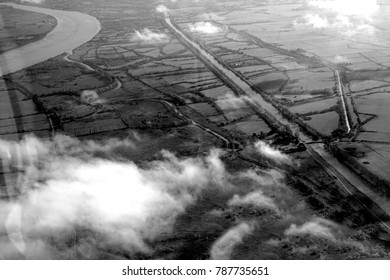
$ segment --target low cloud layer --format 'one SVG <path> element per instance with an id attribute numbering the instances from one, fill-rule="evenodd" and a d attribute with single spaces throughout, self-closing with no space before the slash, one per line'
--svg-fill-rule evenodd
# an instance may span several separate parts
<path id="1" fill-rule="evenodd" d="M 169 11 L 169 10 L 165 5 L 161 4 L 156 7 L 156 12 L 161 13 L 168 13 Z"/>
<path id="2" fill-rule="evenodd" d="M 244 238 L 250 234 L 251 234 L 253 230 L 253 226 L 245 222 L 243 222 L 232 228 L 231 228 L 216 241 L 212 246 L 210 253 L 210 258 L 216 260 L 231 259 L 234 248 L 238 245 L 242 243 Z"/>
<path id="3" fill-rule="evenodd" d="M 21 0 L 21 3 L 29 3 L 36 4 L 40 4 L 44 3 L 44 0 Z"/>
<path id="4" fill-rule="evenodd" d="M 332 241 L 336 241 L 336 236 L 339 226 L 336 224 L 328 220 L 320 218 L 315 219 L 307 222 L 299 226 L 293 223 L 285 232 L 286 236 L 295 235 L 309 235 L 320 238 L 324 238 Z"/>
<path id="5" fill-rule="evenodd" d="M 317 29 L 326 29 L 335 30 L 343 36 L 349 37 L 356 36 L 373 36 L 377 29 L 371 24 L 373 20 L 372 17 L 379 9 L 379 4 L 374 0 L 352 1 L 354 0 L 338 0 L 336 1 L 309 1 L 307 2 L 309 6 L 320 9 L 319 11 L 311 12 L 300 18 L 294 20 L 293 24 L 297 28 L 304 26 L 305 27 L 311 27 Z M 320 10 L 324 10 L 328 13 L 322 15 Z"/>
<path id="6" fill-rule="evenodd" d="M 203 33 L 208 34 L 212 34 L 217 33 L 222 31 L 222 29 L 214 24 L 210 22 L 201 21 L 193 24 L 189 24 L 189 28 L 191 32 Z"/>
<path id="7" fill-rule="evenodd" d="M 218 15 L 214 13 L 205 13 L 200 16 L 203 20 L 208 21 L 218 21 L 226 19 L 222 16 Z"/>
<path id="8" fill-rule="evenodd" d="M 348 59 L 346 57 L 338 55 L 336 55 L 333 61 L 336 63 L 347 63 L 348 61 Z"/>
<path id="9" fill-rule="evenodd" d="M 264 195 L 262 191 L 260 190 L 256 190 L 258 191 L 251 192 L 243 196 L 240 196 L 236 194 L 232 199 L 228 201 L 228 205 L 231 206 L 241 206 L 245 207 L 250 206 L 254 206 L 260 208 L 270 209 L 276 211 L 274 212 L 278 212 L 278 207 L 277 207 L 272 199 Z"/>
<path id="10" fill-rule="evenodd" d="M 150 29 L 146 28 L 144 28 L 144 29 L 140 31 L 136 30 L 132 36 L 132 41 L 140 41 L 150 43 L 154 43 L 163 42 L 168 40 L 168 36 L 166 34 L 152 31 Z"/>
<path id="11" fill-rule="evenodd" d="M 367 17 L 371 16 L 378 11 L 380 7 L 376 0 L 358 0 L 360 1 L 352 0 L 335 0 L 321 1 L 317 0 L 315 1 L 308 1 L 308 4 L 311 6 L 328 10 L 330 10 L 338 14 L 345 15 L 362 16 Z"/>
<path id="12" fill-rule="evenodd" d="M 257 141 L 259 142 L 255 143 L 255 147 L 260 154 L 269 159 L 273 160 L 278 163 L 287 163 L 287 164 L 291 163 L 291 159 L 285 154 L 284 154 L 278 150 L 275 149 L 270 146 L 264 142 L 262 141 Z"/>
<path id="13" fill-rule="evenodd" d="M 24 174 L 16 186 L 17 198 L 0 204 L 0 230 L 2 234 L 0 258 L 17 258 L 20 254 L 29 259 L 67 258 L 76 253 L 87 258 L 100 258 L 99 252 L 123 253 L 127 256 L 140 253 L 149 255 L 153 250 L 149 244 L 161 234 L 170 232 L 177 216 L 186 212 L 186 207 L 195 202 L 199 194 L 207 187 L 217 188 L 224 185 L 223 178 L 228 177 L 220 160 L 218 151 L 213 151 L 206 158 L 192 158 L 180 159 L 168 152 L 162 152 L 161 159 L 150 162 L 142 167 L 129 160 L 116 160 L 96 157 L 97 150 L 106 151 L 107 155 L 112 154 L 112 150 L 124 145 L 131 149 L 134 145 L 129 141 L 120 142 L 113 141 L 101 144 L 93 142 L 82 143 L 75 139 L 63 136 L 56 136 L 53 141 L 42 141 L 35 138 L 28 138 L 20 143 L 1 141 L 1 156 L 8 159 L 7 165 L 25 169 Z"/>
<path id="14" fill-rule="evenodd" d="M 105 100 L 101 99 L 96 91 L 92 90 L 85 90 L 80 93 L 80 101 L 86 104 L 93 105 L 104 104 L 105 102 Z"/>

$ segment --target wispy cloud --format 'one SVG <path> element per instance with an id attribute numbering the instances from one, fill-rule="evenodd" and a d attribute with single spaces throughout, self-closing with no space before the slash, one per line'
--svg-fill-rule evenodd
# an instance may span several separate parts
<path id="1" fill-rule="evenodd" d="M 345 57 L 340 55 L 336 55 L 334 59 L 332 60 L 336 63 L 347 63 L 348 61 L 349 60 Z"/>
<path id="2" fill-rule="evenodd" d="M 278 208 L 272 199 L 264 195 L 264 194 L 261 190 L 257 190 L 244 195 L 245 196 L 234 195 L 233 198 L 228 201 L 228 205 L 231 206 L 254 206 L 260 208 L 270 209 L 276 212 L 279 212 Z"/>
<path id="3" fill-rule="evenodd" d="M 225 186 L 224 179 L 228 176 L 216 150 L 204 158 L 187 158 L 181 159 L 168 152 L 162 152 L 161 159 L 140 166 L 129 160 L 119 160 L 110 158 L 111 151 L 125 144 L 132 149 L 134 143 L 125 141 L 100 144 L 91 141 L 84 143 L 69 137 L 58 136 L 52 141 L 44 141 L 31 137 L 19 142 L 10 142 L 1 140 L 1 154 L 8 158 L 8 164 L 25 168 L 25 174 L 19 182 L 18 190 L 23 194 L 13 200 L 0 202 L 0 218 L 7 226 L 0 228 L 2 234 L 0 258 L 12 258 L 17 256 L 11 245 L 14 244 L 26 258 L 68 258 L 74 251 L 86 257 L 98 258 L 99 254 L 95 251 L 105 252 L 117 249 L 129 255 L 140 253 L 149 254 L 154 250 L 148 244 L 161 234 L 170 232 L 178 215 L 185 213 L 187 207 L 196 201 L 199 194 L 207 187 Z M 107 157 L 96 157 L 97 150 L 106 150 Z M 91 257 L 90 252 L 95 252 Z"/>
<path id="4" fill-rule="evenodd" d="M 217 33 L 222 31 L 222 28 L 219 27 L 210 22 L 206 22 L 202 21 L 203 22 L 192 23 L 194 24 L 189 24 L 189 28 L 191 32 L 195 32 L 202 33 L 210 34 Z"/>
<path id="5" fill-rule="evenodd" d="M 235 247 L 241 243 L 245 237 L 252 233 L 253 229 L 253 225 L 243 222 L 230 229 L 224 234 L 213 244 L 211 249 L 210 254 L 211 259 L 219 260 L 224 259 L 231 259 L 231 256 Z"/>
<path id="6" fill-rule="evenodd" d="M 379 10 L 379 5 L 376 0 L 361 0 L 357 1 L 353 0 L 333 0 L 321 1 L 317 0 L 315 1 L 308 1 L 308 4 L 314 7 L 330 10 L 342 15 L 347 15 L 360 16 L 369 17 Z"/>
<path id="7" fill-rule="evenodd" d="M 309 13 L 304 16 L 293 21 L 294 26 L 298 28 L 301 26 L 308 26 L 314 28 L 320 28 L 322 29 L 327 28 L 337 30 L 342 35 L 347 37 L 356 36 L 373 36 L 377 29 L 371 24 L 373 15 L 379 10 L 379 4 L 374 0 L 352 1 L 354 0 L 338 0 L 336 1 L 307 1 L 310 6 L 326 10 L 327 11 L 326 15 L 321 15 L 317 13 Z"/>
<path id="8" fill-rule="evenodd" d="M 292 224 L 285 232 L 286 236 L 293 235 L 309 235 L 317 237 L 322 238 L 328 239 L 335 242 L 336 238 L 335 235 L 337 231 L 339 226 L 333 222 L 325 219 L 319 218 L 315 219 L 307 222 L 299 226 Z"/>
<path id="9" fill-rule="evenodd" d="M 140 41 L 153 43 L 154 42 L 162 42 L 168 40 L 168 36 L 166 34 L 162 33 L 154 32 L 147 28 L 144 28 L 144 29 L 140 31 L 136 30 L 132 36 L 132 40 L 135 41 Z"/>
<path id="10" fill-rule="evenodd" d="M 169 10 L 165 5 L 161 4 L 156 7 L 156 12 L 161 13 L 168 13 L 169 11 Z"/>
<path id="11" fill-rule="evenodd" d="M 85 90 L 80 93 L 80 98 L 81 102 L 92 105 L 102 104 L 106 102 L 105 100 L 100 98 L 97 92 L 93 90 Z"/>
<path id="12" fill-rule="evenodd" d="M 43 0 L 21 0 L 22 3 L 28 3 L 37 4 L 41 4 L 45 1 Z"/>
<path id="13" fill-rule="evenodd" d="M 260 154 L 279 163 L 291 163 L 291 159 L 285 154 L 284 154 L 278 150 L 275 149 L 270 146 L 264 142 L 262 141 L 257 141 L 259 142 L 255 143 L 255 147 Z"/>
<path id="14" fill-rule="evenodd" d="M 203 20 L 208 21 L 218 21 L 226 19 L 222 16 L 218 15 L 214 13 L 205 13 L 200 16 Z"/>
<path id="15" fill-rule="evenodd" d="M 308 14 L 304 16 L 302 21 L 295 20 L 294 23 L 295 26 L 303 25 L 308 26 L 310 26 L 314 28 L 325 28 L 329 26 L 329 23 L 327 18 L 324 18 L 320 16 L 317 14 Z"/>

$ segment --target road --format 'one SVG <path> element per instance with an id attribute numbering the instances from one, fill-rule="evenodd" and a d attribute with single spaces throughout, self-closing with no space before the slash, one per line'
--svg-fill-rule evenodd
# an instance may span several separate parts
<path id="1" fill-rule="evenodd" d="M 241 92 L 254 101 L 254 103 L 260 109 L 272 114 L 279 122 L 293 129 L 292 130 L 305 145 L 308 152 L 314 160 L 318 162 L 323 169 L 334 177 L 349 194 L 354 195 L 361 205 L 369 211 L 383 226 L 386 230 L 390 232 L 390 228 L 388 224 L 380 218 L 376 212 L 372 210 L 372 205 L 357 197 L 357 191 L 353 191 L 354 187 L 366 197 L 371 199 L 370 202 L 376 202 L 380 201 L 372 194 L 365 181 L 342 164 L 335 159 L 321 144 L 308 144 L 314 142 L 309 135 L 305 134 L 297 125 L 284 118 L 276 108 L 271 104 L 265 101 L 259 94 L 252 90 L 247 82 L 225 67 L 217 58 L 210 54 L 198 44 L 193 41 L 172 23 L 170 16 L 166 12 L 165 17 L 165 21 L 169 29 L 188 46 L 191 51 L 200 59 L 205 62 L 207 66 L 211 65 L 213 71 L 224 80 L 228 79 L 230 84 L 234 84 L 234 88 L 239 88 Z M 340 76 L 337 69 L 332 68 L 336 73 L 339 88 L 348 130 L 350 130 L 350 127 L 346 112 Z M 380 207 L 388 215 L 390 215 L 390 209 L 387 207 Z"/>
<path id="2" fill-rule="evenodd" d="M 349 122 L 347 110 L 344 98 L 345 98 L 341 81 L 339 70 L 335 68 L 332 66 L 328 65 L 336 74 L 338 85 L 340 98 L 342 105 L 345 120 L 346 128 L 347 126 L 347 131 L 345 132 L 349 133 L 351 130 L 350 122 Z"/>

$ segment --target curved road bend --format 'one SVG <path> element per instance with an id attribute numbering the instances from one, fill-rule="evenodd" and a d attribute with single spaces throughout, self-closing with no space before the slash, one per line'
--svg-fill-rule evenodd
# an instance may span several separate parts
<path id="1" fill-rule="evenodd" d="M 203 49 L 200 45 L 193 41 L 174 25 L 170 17 L 166 12 L 165 17 L 165 21 L 168 27 L 180 38 L 186 42 L 195 55 L 199 57 L 202 61 L 206 61 L 216 71 L 222 76 L 229 79 L 229 82 L 233 84 L 244 92 L 247 96 L 253 100 L 256 106 L 261 107 L 261 110 L 265 110 L 272 114 L 279 122 L 291 128 L 298 136 L 300 140 L 304 143 L 309 153 L 320 165 L 327 172 L 333 175 L 340 184 L 346 189 L 348 193 L 353 194 L 352 190 L 354 186 L 365 195 L 380 206 L 389 216 L 390 214 L 390 209 L 373 194 L 367 186 L 365 181 L 329 154 L 321 144 L 317 144 L 309 145 L 313 140 L 301 130 L 297 124 L 291 122 L 283 117 L 277 109 L 271 104 L 265 101 L 259 94 L 252 90 L 246 82 L 234 73 L 226 68 L 213 56 Z M 390 226 L 373 212 L 371 208 L 357 198 L 357 200 L 377 218 L 388 232 L 390 232 Z M 339 86 L 341 86 L 340 78 L 337 74 Z"/>

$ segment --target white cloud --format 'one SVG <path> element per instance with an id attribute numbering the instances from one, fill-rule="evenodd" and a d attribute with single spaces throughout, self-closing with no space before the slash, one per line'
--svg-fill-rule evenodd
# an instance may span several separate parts
<path id="1" fill-rule="evenodd" d="M 201 15 L 201 18 L 206 21 L 217 21 L 224 20 L 225 18 L 214 13 L 206 13 Z"/>
<path id="2" fill-rule="evenodd" d="M 305 23 L 303 24 L 311 26 L 314 28 L 325 28 L 329 26 L 329 22 L 328 22 L 327 18 L 323 18 L 321 17 L 317 14 L 308 14 L 304 16 Z"/>
<path id="3" fill-rule="evenodd" d="M 43 0 L 21 0 L 22 3 L 26 3 L 24 2 L 35 4 L 41 4 L 45 1 Z"/>
<path id="4" fill-rule="evenodd" d="M 156 12 L 161 13 L 168 13 L 169 11 L 169 10 L 165 5 L 161 4 L 156 7 Z"/>
<path id="5" fill-rule="evenodd" d="M 217 26 L 210 22 L 206 22 L 202 21 L 203 22 L 198 22 L 193 24 L 189 24 L 189 28 L 191 32 L 195 32 L 202 33 L 211 34 L 221 32 L 222 30 L 221 28 Z"/>
<path id="6" fill-rule="evenodd" d="M 215 242 L 212 246 L 210 251 L 210 255 L 211 259 L 219 260 L 224 259 L 231 259 L 231 256 L 235 247 L 240 244 L 247 235 L 251 234 L 253 230 L 253 226 L 245 222 L 243 222 L 238 225 L 230 229 Z"/>
<path id="7" fill-rule="evenodd" d="M 228 205 L 231 206 L 246 206 L 250 205 L 262 208 L 270 209 L 276 212 L 279 212 L 278 207 L 277 207 L 272 199 L 264 195 L 262 191 L 261 190 L 257 190 L 244 195 L 245 196 L 234 195 L 233 198 L 228 201 Z"/>
<path id="8" fill-rule="evenodd" d="M 336 55 L 333 61 L 336 63 L 347 63 L 348 61 L 348 59 L 347 58 L 340 55 Z"/>
<path id="9" fill-rule="evenodd" d="M 154 32 L 147 28 L 144 28 L 144 29 L 140 31 L 136 30 L 132 36 L 132 40 L 135 41 L 140 41 L 152 43 L 155 42 L 162 42 L 167 40 L 168 38 L 167 34 Z"/>
<path id="10" fill-rule="evenodd" d="M 259 142 L 255 143 L 255 147 L 260 154 L 279 163 L 291 163 L 291 159 L 286 155 L 281 152 L 280 151 L 273 148 L 264 142 L 262 141 L 257 141 Z"/>
<path id="11" fill-rule="evenodd" d="M 379 6 L 376 0 L 358 0 L 360 1 L 352 0 L 329 0 L 325 1 L 319 0 L 314 1 L 309 1 L 308 4 L 312 6 L 333 11 L 341 15 L 351 15 L 358 16 L 369 17 L 379 10 Z"/>
<path id="12" fill-rule="evenodd" d="M 87 104 L 94 105 L 101 104 L 105 103 L 105 100 L 101 99 L 100 98 L 97 92 L 93 90 L 85 90 L 80 93 L 80 98 L 82 102 Z"/>
<path id="13" fill-rule="evenodd" d="M 317 218 L 308 222 L 307 222 L 302 225 L 298 226 L 296 224 L 292 224 L 285 232 L 285 235 L 310 235 L 315 237 L 324 238 L 332 241 L 336 241 L 335 232 L 338 227 L 338 225 L 328 220 L 320 218 Z"/>
<path id="14" fill-rule="evenodd" d="M 98 258 L 99 252 L 112 250 L 117 248 L 129 255 L 137 253 L 149 254 L 153 250 L 148 244 L 161 234 L 170 232 L 178 215 L 185 213 L 187 207 L 196 201 L 199 194 L 208 187 L 225 187 L 225 178 L 229 177 L 219 157 L 218 151 L 214 151 L 206 158 L 190 158 L 180 159 L 168 152 L 162 152 L 162 158 L 140 166 L 129 160 L 110 158 L 114 150 L 123 145 L 132 149 L 135 144 L 112 140 L 102 144 L 91 141 L 83 142 L 64 136 L 56 136 L 53 141 L 42 141 L 31 137 L 19 142 L 0 141 L 1 156 L 8 159 L 7 164 L 25 169 L 24 175 L 20 178 L 18 188 L 21 194 L 16 200 L 0 202 L 0 231 L 3 236 L 0 240 L 0 258 L 12 258 L 17 256 L 12 244 L 28 259 L 67 258 L 75 251 L 86 256 Z M 106 156 L 97 158 L 94 153 L 105 150 Z"/>

